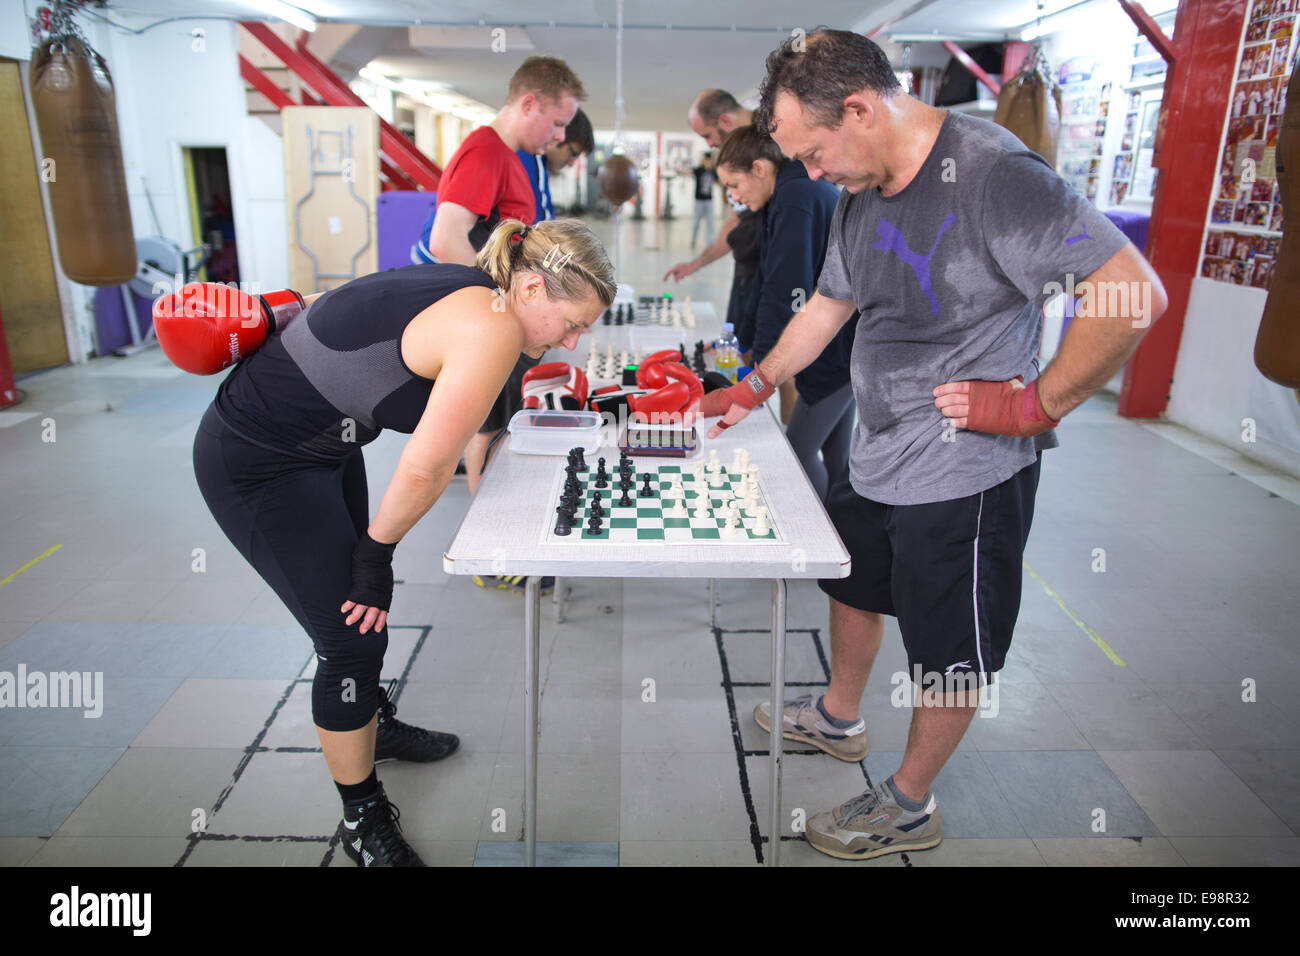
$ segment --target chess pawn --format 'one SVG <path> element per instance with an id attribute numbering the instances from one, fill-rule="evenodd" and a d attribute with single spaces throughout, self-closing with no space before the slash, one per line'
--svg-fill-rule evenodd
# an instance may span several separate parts
<path id="1" fill-rule="evenodd" d="M 770 535 L 770 528 L 767 516 L 768 512 L 768 508 L 764 506 L 759 506 L 755 509 L 757 513 L 753 531 L 754 535 L 758 537 L 765 537 Z"/>
<path id="2" fill-rule="evenodd" d="M 698 503 L 694 513 L 694 517 L 701 520 L 711 518 L 711 513 L 707 497 L 702 497 L 698 499 Z"/>
<path id="3" fill-rule="evenodd" d="M 642 346 L 638 344 L 635 349 L 634 356 L 634 362 L 638 367 L 642 363 L 643 357 L 643 350 Z"/>

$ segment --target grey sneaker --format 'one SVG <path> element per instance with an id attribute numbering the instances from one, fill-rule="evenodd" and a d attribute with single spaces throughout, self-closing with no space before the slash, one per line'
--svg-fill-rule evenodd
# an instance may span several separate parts
<path id="1" fill-rule="evenodd" d="M 784 722 L 782 736 L 786 739 L 808 743 L 839 759 L 849 762 L 856 762 L 864 759 L 868 752 L 868 740 L 864 721 L 860 719 L 852 726 L 842 730 L 834 727 L 825 720 L 816 705 L 817 698 L 807 695 L 785 702 L 783 712 Z M 764 701 L 755 708 L 754 719 L 761 728 L 771 733 L 770 701 Z"/>
<path id="2" fill-rule="evenodd" d="M 818 851 L 837 858 L 854 860 L 867 859 L 891 853 L 932 848 L 942 842 L 940 816 L 933 795 L 929 796 L 923 809 L 915 812 L 906 810 L 898 804 L 886 781 L 832 810 L 817 814 L 807 821 L 805 835 L 808 842 Z"/>

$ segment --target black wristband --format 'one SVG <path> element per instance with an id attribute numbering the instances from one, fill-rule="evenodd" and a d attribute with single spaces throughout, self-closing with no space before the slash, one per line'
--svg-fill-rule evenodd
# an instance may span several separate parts
<path id="1" fill-rule="evenodd" d="M 359 539 L 352 555 L 352 580 L 348 600 L 357 604 L 386 611 L 390 608 L 394 583 L 394 578 L 391 563 L 396 544 L 386 544 L 375 541 L 366 531 Z"/>

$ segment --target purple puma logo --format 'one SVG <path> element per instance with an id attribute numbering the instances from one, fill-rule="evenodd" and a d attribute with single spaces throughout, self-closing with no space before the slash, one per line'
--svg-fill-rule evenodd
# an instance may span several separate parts
<path id="1" fill-rule="evenodd" d="M 877 234 L 881 239 L 873 246 L 877 250 L 895 252 L 914 272 L 921 290 L 930 301 L 933 315 L 939 314 L 939 307 L 936 296 L 932 292 L 930 272 L 931 259 L 942 236 L 955 220 L 955 214 L 949 213 L 942 222 L 938 233 L 928 253 L 924 255 L 912 251 L 906 240 L 896 226 L 882 218 L 877 226 Z"/>
<path id="2" fill-rule="evenodd" d="M 1095 237 L 1089 235 L 1085 226 L 1082 232 L 1076 236 L 1069 237 L 1065 240 L 1065 244 L 1069 246 L 1085 239 L 1092 241 L 1096 241 Z"/>

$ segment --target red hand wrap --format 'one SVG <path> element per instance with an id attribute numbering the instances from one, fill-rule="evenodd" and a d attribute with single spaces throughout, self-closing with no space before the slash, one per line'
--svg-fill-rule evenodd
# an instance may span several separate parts
<path id="1" fill-rule="evenodd" d="M 1045 432 L 1058 425 L 1059 421 L 1047 416 L 1038 397 L 1037 380 L 1022 388 L 1007 382 L 972 381 L 966 427 L 971 430 L 1013 436 L 1033 436 Z"/>
<path id="2" fill-rule="evenodd" d="M 746 378 L 734 385 L 724 389 L 718 389 L 705 395 L 701 401 L 700 412 L 702 417 L 709 418 L 724 415 L 732 405 L 740 405 L 747 409 L 752 409 L 761 404 L 776 391 L 775 387 L 762 377 L 758 369 L 754 369 Z M 725 423 L 719 422 L 720 427 L 730 427 Z"/>

